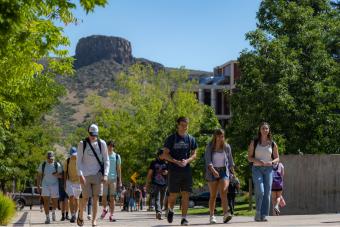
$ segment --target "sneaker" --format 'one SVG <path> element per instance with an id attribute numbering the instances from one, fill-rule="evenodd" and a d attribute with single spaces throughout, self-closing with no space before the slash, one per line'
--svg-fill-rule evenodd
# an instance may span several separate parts
<path id="1" fill-rule="evenodd" d="M 59 221 L 65 221 L 66 220 L 65 216 L 62 216 L 61 220 Z"/>
<path id="2" fill-rule="evenodd" d="M 116 219 L 112 216 L 114 215 L 110 215 L 109 220 L 111 222 L 116 222 Z"/>
<path id="3" fill-rule="evenodd" d="M 102 219 L 104 219 L 108 211 L 108 209 L 103 209 L 102 213 L 100 217 Z"/>
<path id="4" fill-rule="evenodd" d="M 190 223 L 186 220 L 188 219 L 182 218 L 181 223 L 182 226 L 188 226 L 189 224 Z"/>
<path id="5" fill-rule="evenodd" d="M 228 213 L 224 214 L 223 221 L 225 223 L 229 222 L 232 218 L 232 214 L 231 216 L 230 212 L 226 212 Z"/>
<path id="6" fill-rule="evenodd" d="M 280 214 L 279 206 L 277 204 L 274 208 L 274 211 L 277 216 L 281 215 Z"/>
<path id="7" fill-rule="evenodd" d="M 174 212 L 170 210 L 168 210 L 167 217 L 167 219 L 168 223 L 172 223 L 173 222 L 173 218 Z"/>
<path id="8" fill-rule="evenodd" d="M 51 217 L 47 216 L 45 222 L 45 224 L 50 224 L 50 218 Z"/>
<path id="9" fill-rule="evenodd" d="M 261 218 L 261 222 L 267 222 L 269 220 L 264 216 L 262 217 Z"/>
<path id="10" fill-rule="evenodd" d="M 72 215 L 70 221 L 70 223 L 75 223 L 76 217 L 75 215 Z"/>
<path id="11" fill-rule="evenodd" d="M 216 217 L 214 216 L 210 216 L 210 224 L 216 224 L 217 222 Z"/>
<path id="12" fill-rule="evenodd" d="M 156 215 L 156 219 L 161 220 L 162 220 L 162 216 L 160 212 L 157 212 Z"/>
<path id="13" fill-rule="evenodd" d="M 55 212 L 52 212 L 52 221 L 56 221 L 56 216 Z"/>
<path id="14" fill-rule="evenodd" d="M 87 215 L 87 219 L 90 220 L 92 219 L 92 217 L 89 213 L 89 215 Z"/>

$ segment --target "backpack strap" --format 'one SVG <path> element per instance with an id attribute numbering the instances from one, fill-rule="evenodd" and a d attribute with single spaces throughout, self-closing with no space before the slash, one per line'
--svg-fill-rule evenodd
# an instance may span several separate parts
<path id="1" fill-rule="evenodd" d="M 83 156 L 84 154 L 84 153 L 87 143 L 90 143 L 87 138 L 83 140 Z M 100 154 L 102 150 L 101 147 L 101 143 L 99 138 L 97 138 L 99 148 L 100 150 Z"/>
<path id="2" fill-rule="evenodd" d="M 58 172 L 58 162 L 56 161 L 54 162 L 55 172 Z"/>
<path id="3" fill-rule="evenodd" d="M 253 158 L 255 158 L 255 153 L 256 147 L 259 141 L 257 138 L 252 141 L 254 141 L 253 148 Z M 275 143 L 272 139 L 271 144 L 272 152 L 271 156 L 272 160 L 274 160 L 274 156 L 273 152 L 275 145 Z"/>
<path id="4" fill-rule="evenodd" d="M 69 179 L 69 170 L 68 172 L 69 166 L 70 158 L 71 157 L 67 158 L 67 162 L 66 173 L 66 179 Z"/>
<path id="5" fill-rule="evenodd" d="M 42 175 L 44 178 L 44 173 L 46 165 L 46 161 L 45 160 L 42 164 Z"/>

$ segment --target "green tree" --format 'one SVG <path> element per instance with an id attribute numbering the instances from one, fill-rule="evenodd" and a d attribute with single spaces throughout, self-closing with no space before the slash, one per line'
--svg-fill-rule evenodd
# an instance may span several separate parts
<path id="1" fill-rule="evenodd" d="M 230 128 L 232 144 L 240 153 L 243 158 L 242 162 L 245 168 L 246 149 L 251 139 L 256 135 L 257 127 L 261 121 L 269 122 L 279 146 L 279 152 L 295 153 L 299 151 L 307 153 L 340 153 L 340 144 L 339 140 L 340 132 L 340 92 L 339 41 L 340 21 L 338 8 L 328 0 L 288 0 L 264 0 L 261 4 L 257 15 L 258 25 L 255 31 L 249 32 L 246 36 L 252 46 L 252 50 L 246 50 L 241 53 L 239 60 L 242 75 L 237 84 L 237 91 L 232 96 L 232 106 L 233 114 L 232 123 Z"/>
<path id="2" fill-rule="evenodd" d="M 133 65 L 127 73 L 121 73 L 115 82 L 116 89 L 109 94 L 110 100 L 97 96 L 92 96 L 88 101 L 93 108 L 93 113 L 95 120 L 100 126 L 100 136 L 105 139 L 114 139 L 117 144 L 117 150 L 121 154 L 123 162 L 122 166 L 123 170 L 124 179 L 128 180 L 132 173 L 136 171 L 141 175 L 140 180 L 144 181 L 149 163 L 155 157 L 157 149 L 163 146 L 165 138 L 175 131 L 176 126 L 175 121 L 180 116 L 188 116 L 190 120 L 189 133 L 196 137 L 200 146 L 198 160 L 206 145 L 207 135 L 200 133 L 203 131 L 208 131 L 219 126 L 217 119 L 212 113 L 211 109 L 199 103 L 192 91 L 194 89 L 195 83 L 189 81 L 186 70 L 181 70 L 169 72 L 161 71 L 155 73 L 152 68 L 139 65 Z M 195 182 L 197 186 L 201 184 L 203 180 L 202 176 L 203 168 L 198 161 L 193 164 L 196 179 Z"/>
<path id="3" fill-rule="evenodd" d="M 55 80 L 57 74 L 64 75 L 72 74 L 73 70 L 72 64 L 73 59 L 68 56 L 68 51 L 59 48 L 69 44 L 68 38 L 63 35 L 63 29 L 57 26 L 55 22 L 59 21 L 65 24 L 78 22 L 71 11 L 77 7 L 73 1 L 63 0 L 59 1 L 53 0 L 35 0 L 31 1 L 23 0 L 0 0 L 0 75 L 1 79 L 0 94 L 0 156 L 2 172 L 0 178 L 2 189 L 9 176 L 22 178 L 27 169 L 21 172 L 15 166 L 18 160 L 22 162 L 27 162 L 26 167 L 30 164 L 35 167 L 36 162 L 30 162 L 32 158 L 20 155 L 32 151 L 21 150 L 21 148 L 32 149 L 42 157 L 42 153 L 46 151 L 46 146 L 51 150 L 55 140 L 53 130 L 44 129 L 45 125 L 43 117 L 58 101 L 58 97 L 64 94 L 64 89 Z M 29 145 L 30 137 L 20 137 L 24 131 L 30 129 L 52 134 L 34 139 L 34 145 Z M 92 11 L 96 5 L 102 6 L 106 5 L 106 0 L 80 0 L 80 5 L 88 12 Z M 35 144 L 41 144 L 40 149 L 33 149 Z"/>

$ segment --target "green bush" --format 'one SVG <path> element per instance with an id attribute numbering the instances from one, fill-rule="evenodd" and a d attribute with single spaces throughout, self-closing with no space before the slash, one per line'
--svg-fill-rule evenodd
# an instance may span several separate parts
<path id="1" fill-rule="evenodd" d="M 7 225 L 11 220 L 15 214 L 15 204 L 12 200 L 12 199 L 0 193 L 0 225 Z"/>

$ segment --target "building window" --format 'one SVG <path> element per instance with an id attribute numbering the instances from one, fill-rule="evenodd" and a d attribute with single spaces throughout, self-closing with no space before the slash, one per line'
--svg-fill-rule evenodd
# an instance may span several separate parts
<path id="1" fill-rule="evenodd" d="M 207 105 L 211 106 L 211 94 L 210 90 L 204 90 L 204 104 Z"/>

